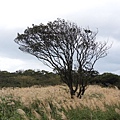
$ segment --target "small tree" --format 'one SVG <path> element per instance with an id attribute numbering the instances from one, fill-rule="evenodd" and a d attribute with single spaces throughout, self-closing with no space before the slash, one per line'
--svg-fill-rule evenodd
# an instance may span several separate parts
<path id="1" fill-rule="evenodd" d="M 48 22 L 47 25 L 42 24 L 38 25 L 32 25 L 32 27 L 25 30 L 23 34 L 18 34 L 15 40 L 16 43 L 20 45 L 19 49 L 23 51 L 31 54 L 35 56 L 46 65 L 57 71 L 60 76 L 62 81 L 67 84 L 70 90 L 71 98 L 75 94 L 78 88 L 79 88 L 79 93 L 76 95 L 81 98 L 81 95 L 83 95 L 85 91 L 87 85 L 87 81 L 89 77 L 94 69 L 93 68 L 97 60 L 106 56 L 107 55 L 107 51 L 110 47 L 107 47 L 107 42 L 102 43 L 100 42 L 95 42 L 96 38 L 97 32 L 92 32 L 91 30 L 87 29 L 83 29 L 79 27 L 74 23 L 67 21 L 63 19 L 58 19 L 53 22 Z"/>

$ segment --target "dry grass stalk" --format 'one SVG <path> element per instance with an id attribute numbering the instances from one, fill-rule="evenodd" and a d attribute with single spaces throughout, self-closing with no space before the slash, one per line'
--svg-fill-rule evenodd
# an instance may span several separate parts
<path id="1" fill-rule="evenodd" d="M 32 114 L 39 120 L 41 120 L 42 117 L 39 115 L 41 114 L 39 114 L 34 110 L 32 110 Z"/>
<path id="2" fill-rule="evenodd" d="M 63 120 L 67 120 L 67 118 L 62 110 L 62 112 L 57 111 L 58 114 L 61 115 L 61 119 Z"/>
<path id="3" fill-rule="evenodd" d="M 0 96 L 12 95 L 15 98 L 21 98 L 21 100 L 26 106 L 30 105 L 33 101 L 37 99 L 43 102 L 44 107 L 46 107 L 47 111 L 51 112 L 50 106 L 46 103 L 50 101 L 59 108 L 62 108 L 59 106 L 63 106 L 66 110 L 71 108 L 71 105 L 73 108 L 82 106 L 86 106 L 92 109 L 96 109 L 96 107 L 98 107 L 103 110 L 104 110 L 104 104 L 111 105 L 119 105 L 120 103 L 120 90 L 118 90 L 111 88 L 103 88 L 99 86 L 95 85 L 96 86 L 88 86 L 90 87 L 86 90 L 85 94 L 82 99 L 75 98 L 73 99 L 70 98 L 69 90 L 67 87 L 67 86 L 58 85 L 56 86 L 42 87 L 38 88 L 34 87 L 26 88 L 13 88 L 15 89 L 9 88 L 5 88 L 1 90 L 0 91 Z"/>
<path id="4" fill-rule="evenodd" d="M 118 113 L 120 116 L 120 109 L 116 108 L 115 109 L 116 113 Z"/>
<path id="5" fill-rule="evenodd" d="M 21 114 L 21 117 L 25 120 L 29 120 L 27 117 L 25 112 L 21 109 L 17 109 L 17 112 L 20 116 Z"/>

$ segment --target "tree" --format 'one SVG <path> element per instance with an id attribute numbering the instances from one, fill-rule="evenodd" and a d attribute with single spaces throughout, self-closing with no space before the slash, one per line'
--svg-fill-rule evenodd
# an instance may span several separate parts
<path id="1" fill-rule="evenodd" d="M 57 71 L 60 76 L 62 81 L 67 84 L 70 90 L 71 98 L 75 94 L 78 89 L 79 89 L 79 93 L 76 95 L 81 98 L 81 95 L 83 95 L 86 89 L 88 79 L 94 70 L 93 68 L 97 60 L 106 56 L 107 55 L 107 51 L 110 47 L 107 47 L 107 42 L 101 43 L 103 42 L 96 42 L 96 36 L 98 32 L 92 32 L 91 30 L 87 29 L 83 29 L 79 27 L 74 23 L 67 21 L 63 19 L 58 19 L 52 22 L 49 22 L 45 25 L 41 23 L 40 25 L 34 25 L 33 23 L 32 27 L 28 27 L 24 32 L 23 34 L 18 34 L 16 38 L 15 37 L 15 42 L 20 45 L 19 49 L 24 52 L 30 53 L 31 54 L 35 56 L 46 65 Z"/>

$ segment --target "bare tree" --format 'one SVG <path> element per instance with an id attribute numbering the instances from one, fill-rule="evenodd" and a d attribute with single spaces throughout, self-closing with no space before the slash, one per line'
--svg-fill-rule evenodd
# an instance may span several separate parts
<path id="1" fill-rule="evenodd" d="M 32 27 L 25 30 L 23 34 L 18 34 L 16 38 L 15 37 L 15 42 L 20 45 L 19 49 L 23 51 L 31 54 L 35 56 L 46 65 L 57 71 L 60 76 L 62 81 L 67 84 L 70 90 L 71 97 L 73 97 L 78 89 L 79 89 L 78 95 L 76 96 L 81 98 L 81 95 L 83 95 L 86 89 L 88 79 L 94 69 L 93 68 L 97 60 L 106 56 L 107 55 L 107 51 L 110 47 L 107 47 L 107 42 L 102 43 L 100 42 L 96 42 L 96 38 L 97 32 L 92 32 L 91 30 L 87 29 L 83 29 L 79 27 L 74 23 L 67 21 L 63 19 L 58 19 L 53 22 L 48 22 L 47 25 L 42 24 L 38 25 L 32 25 Z M 74 66 L 75 64 L 76 68 L 74 70 Z"/>

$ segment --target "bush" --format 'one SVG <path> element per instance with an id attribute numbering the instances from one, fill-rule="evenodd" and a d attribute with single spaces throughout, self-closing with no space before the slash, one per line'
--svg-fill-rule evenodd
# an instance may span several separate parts
<path id="1" fill-rule="evenodd" d="M 15 73 L 10 73 L 6 71 L 0 71 L 0 87 L 30 87 L 36 85 L 45 86 L 52 85 L 56 85 L 61 84 L 61 83 L 60 79 L 58 75 L 54 73 L 42 70 L 43 71 L 38 71 L 36 72 L 32 70 L 28 70 L 24 71 L 22 70 L 18 70 L 20 71 L 16 71 Z"/>
<path id="2" fill-rule="evenodd" d="M 100 85 L 104 87 L 112 87 L 117 86 L 120 90 L 120 76 L 116 75 L 117 74 L 107 73 L 103 73 L 102 75 L 98 75 L 93 78 L 90 80 L 90 84 L 95 84 Z"/>

